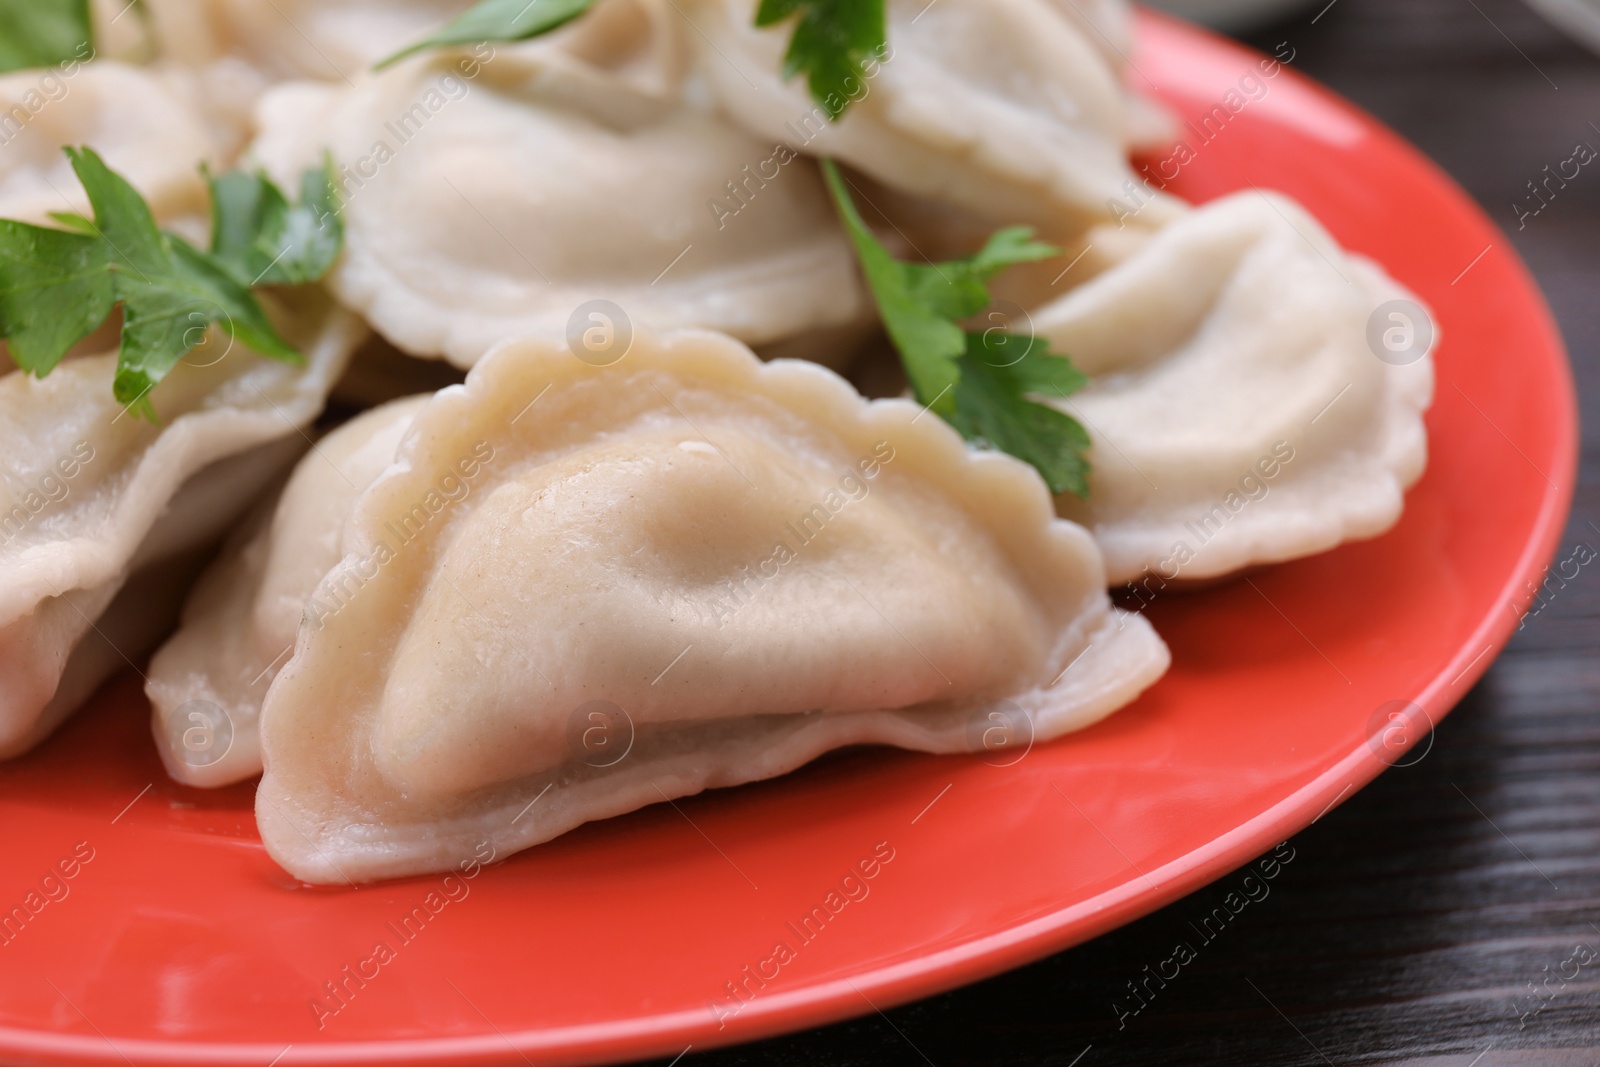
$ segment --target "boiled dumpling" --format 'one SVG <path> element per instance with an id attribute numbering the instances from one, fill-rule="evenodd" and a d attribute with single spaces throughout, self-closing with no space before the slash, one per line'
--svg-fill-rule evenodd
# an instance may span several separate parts
<path id="1" fill-rule="evenodd" d="M 697 64 L 724 109 L 750 131 L 810 154 L 832 156 L 907 194 L 954 204 L 990 220 L 1033 224 L 1051 235 L 1068 234 L 1108 217 L 1108 200 L 1128 194 L 1125 186 L 1136 179 L 1126 159 L 1129 145 L 1147 138 L 1148 115 L 1128 103 L 1107 37 L 1090 27 L 1088 14 L 1065 15 L 1056 0 L 889 0 L 888 59 L 869 67 L 857 102 L 833 125 L 811 99 L 803 76 L 785 81 L 782 71 L 791 25 L 754 28 L 755 0 L 685 0 L 684 8 L 699 32 L 690 38 L 702 50 Z M 1178 210 L 1176 201 L 1157 195 L 1144 214 L 1166 217 Z M 1095 19 L 1120 32 L 1103 12 Z"/>
<path id="2" fill-rule="evenodd" d="M 1035 471 L 1001 454 L 969 452 L 954 431 L 903 399 L 868 404 L 831 371 L 803 362 L 760 363 L 746 348 L 716 334 L 690 332 L 659 340 L 641 333 L 617 364 L 596 368 L 556 344 L 521 342 L 500 348 L 417 416 L 394 465 L 365 492 L 345 528 L 343 558 L 309 600 L 294 654 L 272 685 L 260 717 L 265 772 L 257 797 L 257 819 L 269 853 L 306 882 L 362 881 L 450 868 L 487 839 L 502 856 L 581 825 L 669 798 L 782 774 L 842 744 L 883 743 L 936 752 L 969 751 L 1014 728 L 1045 740 L 1099 719 L 1132 699 L 1164 671 L 1169 655 L 1149 626 L 1110 607 L 1098 553 L 1085 530 L 1057 519 Z"/>
<path id="3" fill-rule="evenodd" d="M 663 27 L 632 46 L 658 60 L 601 65 L 576 58 L 555 39 L 499 48 L 490 62 L 448 53 L 411 60 L 351 88 L 300 83 L 275 89 L 263 102 L 255 155 L 280 177 L 294 175 L 332 149 L 346 200 L 346 252 L 328 282 L 338 297 L 402 350 L 468 367 L 505 336 L 561 336 L 590 327 L 592 300 L 612 303 L 602 317 L 617 328 L 622 315 L 639 327 L 714 327 L 756 344 L 859 321 L 867 310 L 850 252 L 813 164 L 733 129 L 718 117 L 678 103 L 668 91 L 671 46 L 655 40 L 669 32 Z M 573 24 L 596 34 L 608 24 L 588 21 L 619 7 L 614 0 Z"/>
<path id="4" fill-rule="evenodd" d="M 209 788 L 250 778 L 262 771 L 257 724 L 261 704 L 279 667 L 288 660 L 304 608 L 319 583 L 340 559 L 340 533 L 357 496 L 393 461 L 400 439 L 426 398 L 400 400 L 363 414 L 322 439 L 297 468 L 281 496 L 232 542 L 199 582 L 185 609 L 182 629 L 152 658 L 146 680 L 156 744 L 171 777 L 185 784 Z"/>
<path id="5" fill-rule="evenodd" d="M 1135 48 L 1132 6 L 1124 0 L 1047 0 L 1049 6 L 1073 25 L 1112 68 L 1120 73 L 1129 63 L 1129 56 Z"/>
<path id="6" fill-rule="evenodd" d="M 341 82 L 355 80 L 378 61 L 434 31 L 471 6 L 476 0 L 141 0 L 150 13 L 163 57 L 199 66 L 229 56 L 248 61 L 273 79 L 305 78 Z"/>
<path id="7" fill-rule="evenodd" d="M 166 61 L 197 69 L 208 83 L 220 82 L 230 91 L 254 83 L 256 91 L 283 80 L 313 80 L 353 87 L 379 62 L 422 40 L 473 5 L 474 0 L 143 0 L 156 31 L 156 49 Z M 547 66 L 558 68 L 565 92 L 587 96 L 615 95 L 616 82 L 651 95 L 668 96 L 677 93 L 685 61 L 682 37 L 687 28 L 669 0 L 598 0 L 582 17 L 514 50 L 525 58 L 537 54 Z M 507 45 L 486 42 L 470 49 L 470 54 L 491 63 Z M 254 78 L 241 76 L 236 68 L 249 68 Z M 538 79 L 549 85 L 548 71 Z"/>
<path id="8" fill-rule="evenodd" d="M 88 0 L 90 35 L 92 40 L 81 50 L 98 58 L 107 58 L 130 63 L 147 63 L 156 57 L 157 49 L 152 30 L 152 9 L 147 0 L 142 0 L 137 4 L 130 4 L 125 0 Z"/>
<path id="9" fill-rule="evenodd" d="M 1129 146 L 1135 149 L 1167 147 L 1177 130 L 1176 120 L 1164 106 L 1143 94 L 1134 84 L 1154 88 L 1133 63 L 1131 58 L 1137 48 L 1133 6 L 1125 0 L 1048 0 L 1060 16 L 1064 16 L 1101 55 L 1122 84 L 1124 100 L 1124 133 Z"/>
<path id="10" fill-rule="evenodd" d="M 1088 389 L 1056 404 L 1083 421 L 1094 441 L 1089 498 L 1062 498 L 1062 513 L 1093 530 L 1113 582 L 1210 578 L 1249 566 L 1319 553 L 1345 540 L 1376 536 L 1399 520 L 1405 490 L 1423 474 L 1428 446 L 1422 416 L 1432 398 L 1431 322 L 1414 298 L 1370 261 L 1347 254 L 1305 210 L 1279 195 L 1249 192 L 1206 204 L 1156 235 L 1129 259 L 1032 315 L 1033 328 L 1093 379 Z"/>
<path id="11" fill-rule="evenodd" d="M 199 170 L 202 163 L 222 164 L 217 143 L 187 79 L 182 74 L 142 69 L 106 59 L 59 69 L 17 71 L 0 77 L 0 134 L 4 134 L 4 151 L 0 151 L 0 217 L 50 226 L 49 212 L 89 212 L 87 199 L 62 146 L 91 145 L 147 199 L 158 222 L 168 226 L 186 219 L 202 223 L 210 211 L 206 184 Z"/>
<path id="12" fill-rule="evenodd" d="M 307 356 L 304 369 L 263 359 L 247 352 L 218 341 L 193 351 L 149 396 L 161 423 L 146 422 L 124 411 L 112 396 L 115 354 L 67 359 L 41 381 L 14 370 L 0 379 L 0 550 L 0 759 L 17 755 L 42 739 L 112 668 L 142 653 L 160 632 L 148 630 L 115 657 L 88 655 L 94 670 L 65 677 L 70 657 L 131 576 L 145 568 L 177 559 L 218 537 L 304 446 L 303 428 L 314 418 L 361 332 L 360 324 L 316 295 L 294 297 L 298 311 L 279 325 Z"/>

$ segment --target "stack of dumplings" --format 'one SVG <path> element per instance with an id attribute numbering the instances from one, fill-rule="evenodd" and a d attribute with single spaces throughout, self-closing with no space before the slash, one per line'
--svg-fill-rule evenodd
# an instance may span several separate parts
<path id="1" fill-rule="evenodd" d="M 147 655 L 152 737 L 172 779 L 206 789 L 255 779 L 260 835 L 274 861 L 308 884 L 351 884 L 455 868 L 487 840 L 501 856 L 658 801 L 782 775 L 835 748 L 868 743 L 935 753 L 982 753 L 996 735 L 1042 744 L 1126 707 L 1163 675 L 1171 657 L 1149 621 L 1115 606 L 1109 587 L 1216 579 L 1388 531 L 1426 463 L 1432 336 L 1414 359 L 1376 359 L 1367 332 L 1378 308 L 1416 299 L 1279 193 L 1250 191 L 1197 207 L 1157 194 L 1123 227 L 1115 205 L 1135 176 L 1129 153 L 1164 141 L 1170 120 L 1130 87 L 1131 13 L 1122 0 L 888 0 L 888 42 L 836 123 L 784 69 L 787 28 L 754 28 L 756 0 L 606 0 L 542 38 L 426 50 L 378 70 L 374 64 L 471 8 L 468 0 L 147 0 L 143 19 L 117 28 L 0 157 L 0 217 L 42 222 L 54 211 L 86 211 L 58 147 L 90 143 L 147 198 L 160 224 L 203 242 L 211 219 L 199 167 L 261 169 L 286 189 L 327 160 L 342 202 L 344 252 L 322 284 L 265 296 L 273 320 L 307 357 L 296 367 L 208 340 L 150 394 L 160 422 L 141 421 L 114 402 L 115 336 L 93 337 L 42 380 L 10 368 L 0 381 L 0 759 L 37 746 L 113 672 Z M 822 178 L 822 158 L 843 164 L 885 242 L 907 258 L 968 254 L 999 226 L 1027 225 L 1066 253 L 998 286 L 1089 382 L 1055 404 L 1089 431 L 1089 494 L 1053 496 L 1032 466 L 966 442 L 945 421 L 904 395 L 867 401 L 853 384 L 884 351 L 878 313 Z M 0 100 L 21 100 L 41 73 L 0 76 Z M 340 387 L 353 362 L 394 388 Z M 1065 256 L 1099 249 L 1069 274 Z"/>
<path id="2" fill-rule="evenodd" d="M 240 346 L 217 359 L 215 341 L 192 352 L 151 395 L 159 425 L 126 412 L 113 396 L 115 353 L 86 353 L 67 360 L 42 381 L 15 370 L 0 378 L 0 439 L 6 448 L 6 510 L 0 517 L 0 757 L 16 756 L 39 742 L 115 671 L 146 652 L 171 628 L 184 577 L 169 567 L 207 549 L 279 479 L 305 449 L 305 434 L 366 327 L 318 294 L 309 294 L 297 305 L 279 311 L 290 337 L 299 341 L 307 366 L 296 368 L 257 356 Z M 152 567 L 167 567 L 171 581 L 137 581 Z M 128 586 L 127 610 L 116 612 L 118 593 Z"/>
<path id="3" fill-rule="evenodd" d="M 778 154 L 774 146 L 683 100 L 681 21 L 663 1 L 609 0 L 567 29 L 529 44 L 499 47 L 491 60 L 449 53 L 411 61 L 354 86 L 293 84 L 274 89 L 262 100 L 255 156 L 282 183 L 333 152 L 345 196 L 346 254 L 327 283 L 336 296 L 405 352 L 467 368 L 507 337 L 563 336 L 574 308 L 596 296 L 612 301 L 655 329 L 711 328 L 757 345 L 867 321 L 872 313 L 814 163 Z M 746 207 L 723 187 L 731 180 L 750 200 Z M 706 207 L 719 198 L 733 203 L 721 216 Z"/>

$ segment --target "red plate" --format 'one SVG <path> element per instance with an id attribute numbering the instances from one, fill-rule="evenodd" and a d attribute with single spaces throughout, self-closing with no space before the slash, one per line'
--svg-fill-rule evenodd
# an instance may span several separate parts
<path id="1" fill-rule="evenodd" d="M 39 752 L 0 771 L 0 909 L 43 903 L 0 947 L 0 1058 L 43 1063 L 151 1064 L 516 1063 L 591 1063 L 752 1039 L 887 1007 L 1002 971 L 1098 935 L 1188 893 L 1277 844 L 1368 781 L 1468 690 L 1512 631 L 1528 587 L 1556 547 L 1574 486 L 1575 398 L 1559 338 L 1541 298 L 1502 234 L 1432 165 L 1357 110 L 1286 70 L 1197 154 L 1176 187 L 1198 201 L 1252 184 L 1293 194 L 1351 248 L 1375 257 L 1433 306 L 1444 329 L 1430 468 L 1394 533 L 1200 594 L 1163 598 L 1150 613 L 1176 654 L 1171 674 L 1133 708 L 1008 766 L 883 751 L 850 752 L 774 782 L 660 806 L 578 831 L 454 886 L 432 877 L 352 891 L 303 889 L 268 860 L 254 833 L 250 786 L 215 794 L 179 789 L 164 778 L 151 744 L 137 678 L 123 678 Z M 1137 66 L 1184 116 L 1204 115 L 1257 66 L 1258 57 L 1182 25 L 1144 16 Z M 41 882 L 62 860 L 75 873 L 42 895 Z M 841 883 L 877 852 L 874 877 Z"/>

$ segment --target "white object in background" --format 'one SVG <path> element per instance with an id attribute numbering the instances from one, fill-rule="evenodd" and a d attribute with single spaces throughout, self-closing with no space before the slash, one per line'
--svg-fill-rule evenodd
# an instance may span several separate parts
<path id="1" fill-rule="evenodd" d="M 1182 18 L 1225 31 L 1238 31 L 1265 24 L 1277 18 L 1282 18 L 1301 10 L 1311 7 L 1315 0 L 1146 0 L 1151 6 Z"/>
<path id="2" fill-rule="evenodd" d="M 1600 0 L 1527 0 L 1530 6 L 1586 46 L 1600 52 Z"/>

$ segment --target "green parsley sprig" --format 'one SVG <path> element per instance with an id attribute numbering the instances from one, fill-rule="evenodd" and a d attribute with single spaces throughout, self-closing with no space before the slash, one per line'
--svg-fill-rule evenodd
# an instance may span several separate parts
<path id="1" fill-rule="evenodd" d="M 1033 239 L 1032 231 L 1021 227 L 998 230 L 975 256 L 946 263 L 909 263 L 896 260 L 866 225 L 837 166 L 830 160 L 821 161 L 830 192 L 849 235 L 888 334 L 900 356 L 917 400 L 952 424 L 968 440 L 1009 453 L 1035 467 L 1052 490 L 1087 497 L 1089 435 L 1076 420 L 1029 397 L 1072 395 L 1088 381 L 1062 354 L 1051 352 L 1047 341 L 994 328 L 972 333 L 958 324 L 983 313 L 992 304 L 987 284 L 1005 267 L 1058 256 L 1058 249 Z"/>
<path id="2" fill-rule="evenodd" d="M 332 162 L 327 160 L 322 167 L 304 172 L 301 181 L 301 200 L 292 206 L 279 188 L 264 173 L 232 172 L 215 177 L 206 172 L 212 199 L 212 253 L 245 287 L 302 285 L 320 281 L 332 267 L 342 250 L 343 230 L 338 199 L 332 176 Z"/>
<path id="3" fill-rule="evenodd" d="M 300 363 L 302 356 L 281 336 L 250 289 L 260 284 L 292 284 L 319 279 L 338 257 L 343 231 L 328 167 L 309 173 L 303 181 L 307 199 L 292 209 L 274 185 L 261 175 L 226 175 L 212 180 L 214 233 L 211 250 L 202 252 L 179 235 L 160 231 L 144 198 L 90 148 L 67 149 L 67 154 L 93 208 L 93 219 L 66 213 L 52 215 L 64 230 L 0 219 L 0 332 L 17 367 L 40 378 L 50 373 L 72 347 L 96 331 L 121 304 L 123 315 L 114 393 L 118 401 L 145 418 L 156 418 L 148 394 L 214 325 L 264 357 Z"/>
<path id="4" fill-rule="evenodd" d="M 836 121 L 859 95 L 866 69 L 887 52 L 887 0 L 760 0 L 753 24 L 760 29 L 796 19 L 783 69 L 785 80 L 804 73 L 812 98 Z M 426 49 L 492 42 L 515 42 L 531 39 L 563 26 L 588 11 L 596 0 L 481 0 L 439 30 L 377 63 L 375 69 L 381 70 Z"/>
<path id="5" fill-rule="evenodd" d="M 812 98 L 836 121 L 859 95 L 866 67 L 883 56 L 887 46 L 887 17 L 885 0 L 761 0 L 753 24 L 762 29 L 798 16 L 784 61 L 783 75 L 786 80 L 805 73 Z"/>
<path id="6" fill-rule="evenodd" d="M 374 69 L 381 70 L 426 49 L 492 42 L 514 42 L 530 39 L 554 30 L 587 12 L 596 0 L 482 0 L 434 33 L 379 62 Z"/>
<path id="7" fill-rule="evenodd" d="M 0 73 L 50 66 L 75 60 L 84 60 L 93 57 L 90 0 L 0 0 Z"/>

